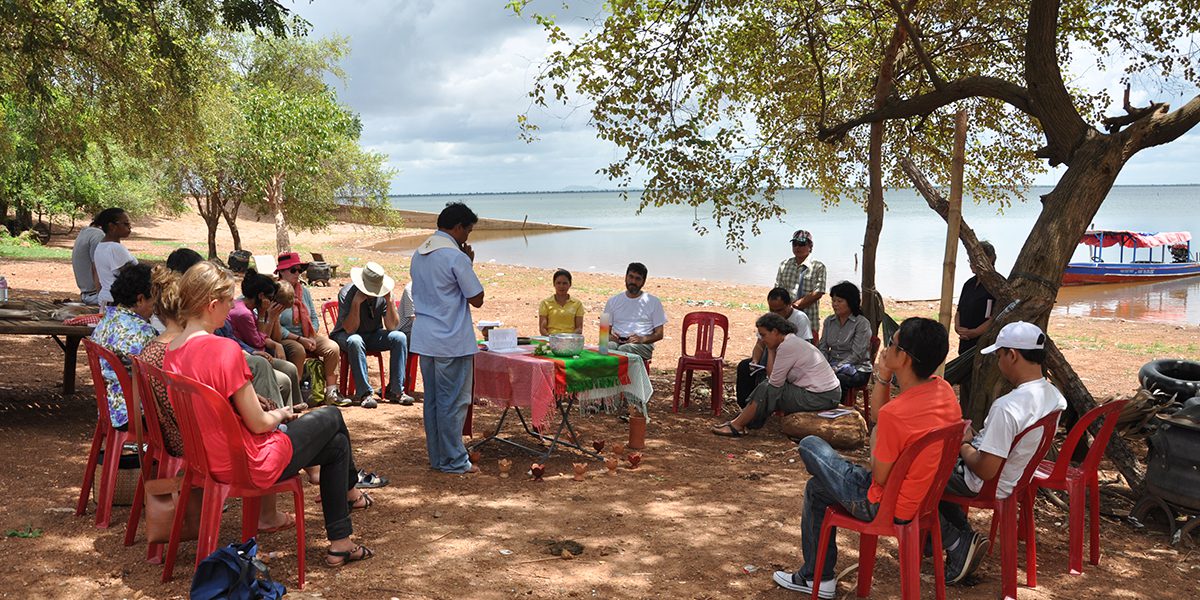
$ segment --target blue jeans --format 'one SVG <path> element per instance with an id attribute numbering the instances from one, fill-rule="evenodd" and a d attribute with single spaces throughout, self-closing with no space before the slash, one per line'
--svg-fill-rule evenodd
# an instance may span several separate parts
<path id="1" fill-rule="evenodd" d="M 347 355 L 348 363 L 355 381 L 356 395 L 360 397 L 374 391 L 368 379 L 367 351 L 389 352 L 390 371 L 388 388 L 398 394 L 402 392 L 405 380 L 408 351 L 407 336 L 398 330 L 389 331 L 381 329 L 364 334 L 357 333 L 348 335 L 344 332 L 340 331 L 331 336 Z"/>
<path id="2" fill-rule="evenodd" d="M 806 486 L 801 521 L 801 536 L 803 563 L 799 570 L 800 576 L 811 581 L 815 579 L 814 572 L 821 528 L 827 506 L 839 505 L 860 520 L 869 521 L 875 517 L 879 505 L 866 499 L 871 482 L 871 473 L 867 469 L 847 461 L 822 439 L 815 436 L 808 436 L 799 443 L 798 451 L 811 477 Z M 820 581 L 834 579 L 837 554 L 836 527 L 831 533 Z"/>
<path id="3" fill-rule="evenodd" d="M 444 472 L 461 473 L 472 468 L 461 436 L 473 390 L 473 356 L 447 358 L 421 355 L 419 361 L 422 376 L 425 383 L 424 410 L 424 423 L 430 467 Z"/>

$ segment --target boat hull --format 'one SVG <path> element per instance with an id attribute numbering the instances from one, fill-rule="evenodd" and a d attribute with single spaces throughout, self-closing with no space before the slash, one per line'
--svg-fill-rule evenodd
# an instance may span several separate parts
<path id="1" fill-rule="evenodd" d="M 1063 277 L 1063 285 L 1076 285 L 1114 283 L 1135 283 L 1160 281 L 1185 277 L 1200 276 L 1200 263 L 1193 262 L 1183 263 L 1069 263 Z"/>

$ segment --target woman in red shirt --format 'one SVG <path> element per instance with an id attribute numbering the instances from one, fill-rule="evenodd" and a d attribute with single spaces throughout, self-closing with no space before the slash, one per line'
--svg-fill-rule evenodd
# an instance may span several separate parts
<path id="1" fill-rule="evenodd" d="M 163 364 L 167 369 L 205 383 L 227 398 L 243 423 L 242 439 L 253 484 L 264 487 L 297 474 L 304 467 L 318 465 L 322 467 L 320 486 L 326 533 L 330 543 L 326 563 L 334 567 L 373 557 L 371 549 L 353 542 L 350 510 L 369 508 L 373 502 L 367 493 L 355 489 L 358 474 L 353 462 L 349 435 L 339 410 L 333 407 L 323 407 L 298 418 L 290 406 L 264 411 L 251 384 L 251 375 L 236 342 L 211 334 L 222 326 L 233 304 L 236 280 L 229 272 L 211 262 L 202 262 L 190 268 L 179 282 L 179 316 L 185 328 L 170 344 Z M 222 466 L 230 464 L 225 443 L 214 443 L 206 448 L 215 474 L 220 475 Z M 286 431 L 279 431 L 279 425 L 287 423 Z"/>

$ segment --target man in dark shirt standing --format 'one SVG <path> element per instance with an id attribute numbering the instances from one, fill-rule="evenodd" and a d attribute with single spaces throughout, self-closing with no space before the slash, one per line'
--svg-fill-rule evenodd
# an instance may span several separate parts
<path id="1" fill-rule="evenodd" d="M 995 313 L 994 298 L 979 281 L 977 273 L 972 266 L 973 276 L 964 283 L 959 297 L 955 315 L 954 328 L 959 338 L 958 354 L 962 355 L 976 346 L 979 338 L 990 326 L 992 317 Z M 964 400 L 970 397 L 971 374 L 970 370 L 959 385 L 959 399 Z M 990 242 L 982 241 L 980 245 L 993 267 L 995 263 L 996 255 L 994 247 Z"/>

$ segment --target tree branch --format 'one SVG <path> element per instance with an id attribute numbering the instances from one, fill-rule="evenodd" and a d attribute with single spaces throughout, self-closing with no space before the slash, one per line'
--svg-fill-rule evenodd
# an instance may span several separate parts
<path id="1" fill-rule="evenodd" d="M 907 10 L 900 5 L 899 0 L 889 0 L 889 3 L 896 14 L 900 25 L 904 30 L 911 42 L 918 59 L 925 69 L 934 88 L 939 90 L 945 87 L 945 81 L 941 78 L 925 50 L 920 37 L 908 16 L 908 12 L 915 6 L 915 0 L 910 5 Z"/>
<path id="2" fill-rule="evenodd" d="M 1058 63 L 1058 21 L 1060 0 L 1035 0 L 1030 3 L 1030 10 L 1025 48 L 1026 80 L 1029 95 L 1039 114 L 1035 115 L 1039 120 L 1047 139 L 1051 164 L 1069 164 L 1076 149 L 1082 142 L 1089 128 L 1076 109 L 1073 100 L 1066 87 Z"/>
<path id="3" fill-rule="evenodd" d="M 1147 129 L 1139 145 L 1139 150 L 1172 142 L 1200 123 L 1200 95 L 1197 95 L 1182 107 L 1170 113 L 1166 113 L 1169 109 L 1169 105 L 1163 104 L 1158 106 L 1156 113 L 1152 115 L 1146 125 Z"/>
<path id="4" fill-rule="evenodd" d="M 996 77 L 976 76 L 947 83 L 943 88 L 894 103 L 832 127 L 820 129 L 817 134 L 819 140 L 826 142 L 832 142 L 840 139 L 857 126 L 867 123 L 904 118 L 927 114 L 961 99 L 973 97 L 986 97 L 1000 100 L 1036 118 L 1040 118 L 1028 90 L 1005 80 Z"/>

